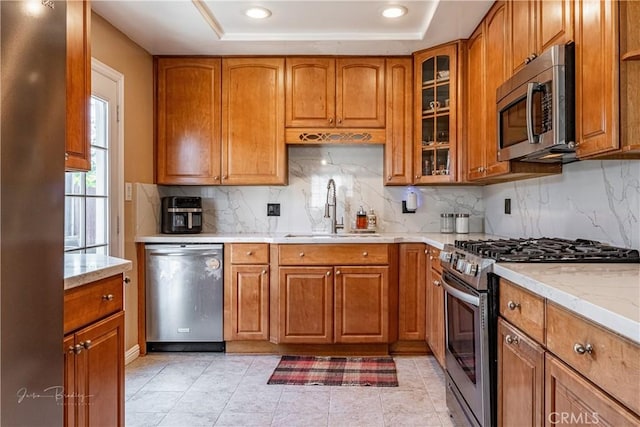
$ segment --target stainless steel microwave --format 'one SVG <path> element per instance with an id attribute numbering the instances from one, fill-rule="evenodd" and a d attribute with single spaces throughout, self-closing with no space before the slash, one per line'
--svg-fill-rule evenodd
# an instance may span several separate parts
<path id="1" fill-rule="evenodd" d="M 497 89 L 497 107 L 498 161 L 515 159 L 530 162 L 553 163 L 568 163 L 576 160 L 575 147 L 575 98 L 574 45 L 571 43 L 566 45 L 555 45 L 531 61 Z"/>

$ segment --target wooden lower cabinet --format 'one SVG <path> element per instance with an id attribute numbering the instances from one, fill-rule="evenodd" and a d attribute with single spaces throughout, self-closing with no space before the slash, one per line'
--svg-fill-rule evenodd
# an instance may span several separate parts
<path id="1" fill-rule="evenodd" d="M 426 265 L 425 244 L 400 244 L 399 257 L 400 257 L 399 278 L 399 296 L 398 323 L 399 327 L 398 340 L 425 340 L 425 335 L 426 321 L 425 317 L 426 305 L 425 285 L 426 279 Z"/>
<path id="2" fill-rule="evenodd" d="M 65 291 L 64 300 L 64 338 L 63 342 L 64 362 L 64 426 L 124 426 L 124 322 L 123 299 L 123 275 L 115 275 Z"/>
<path id="3" fill-rule="evenodd" d="M 388 343 L 389 334 L 388 303 L 388 267 L 378 266 L 345 266 L 335 268 L 334 330 L 336 343 Z"/>
<path id="4" fill-rule="evenodd" d="M 597 387 L 584 378 L 551 354 L 547 354 L 545 364 L 545 411 L 546 417 L 545 426 L 562 425 L 593 425 L 616 426 L 640 426 L 640 418 L 635 415 L 603 392 Z"/>
<path id="5" fill-rule="evenodd" d="M 97 425 L 124 426 L 124 311 L 118 313 L 67 336 L 64 340 L 65 358 L 65 426 L 93 426 Z"/>
<path id="6" fill-rule="evenodd" d="M 226 340 L 268 340 L 269 332 L 268 326 L 269 320 L 269 265 L 232 265 L 230 269 L 231 275 L 231 286 L 229 294 L 229 303 L 227 321 L 225 325 L 228 330 Z"/>
<path id="7" fill-rule="evenodd" d="M 279 271 L 278 298 L 278 321 L 279 330 L 278 343 L 333 343 L 333 267 L 317 267 L 280 267 Z"/>
<path id="8" fill-rule="evenodd" d="M 541 426 L 543 422 L 544 390 L 544 350 L 541 346 L 503 319 L 498 320 L 498 408 L 497 425 L 506 427 L 513 426 Z"/>

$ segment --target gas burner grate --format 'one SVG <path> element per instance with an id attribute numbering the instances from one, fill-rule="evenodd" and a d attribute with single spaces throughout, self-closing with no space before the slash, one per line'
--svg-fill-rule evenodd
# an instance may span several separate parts
<path id="1" fill-rule="evenodd" d="M 530 238 L 526 239 L 471 240 L 455 241 L 455 247 L 464 250 L 473 254 L 498 261 L 515 262 L 594 262 L 613 263 L 617 262 L 632 263 L 640 263 L 640 255 L 638 250 L 615 247 L 607 245 L 597 241 L 582 239 L 573 240 L 554 238 Z"/>

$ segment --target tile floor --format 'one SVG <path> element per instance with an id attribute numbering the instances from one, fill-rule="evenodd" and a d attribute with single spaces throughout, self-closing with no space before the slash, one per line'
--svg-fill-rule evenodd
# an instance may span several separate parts
<path id="1" fill-rule="evenodd" d="M 279 360 L 279 356 L 247 356 L 216 353 L 155 353 L 137 359 L 126 367 L 126 426 L 176 426 L 185 427 L 208 426 L 367 426 L 453 426 L 446 409 L 443 371 L 432 356 L 395 357 L 398 375 L 399 387 L 339 387 L 266 385 Z"/>

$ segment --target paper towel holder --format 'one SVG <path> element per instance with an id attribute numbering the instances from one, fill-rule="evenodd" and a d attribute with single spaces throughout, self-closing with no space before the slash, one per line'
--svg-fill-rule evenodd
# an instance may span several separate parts
<path id="1" fill-rule="evenodd" d="M 415 213 L 417 209 L 417 194 L 412 191 L 410 191 L 407 195 L 406 199 L 408 200 L 402 200 L 402 212 L 405 213 Z"/>

